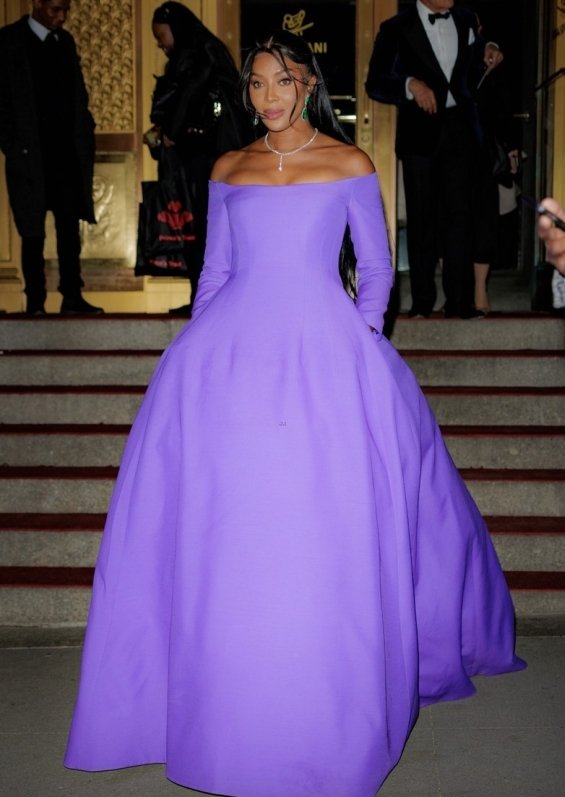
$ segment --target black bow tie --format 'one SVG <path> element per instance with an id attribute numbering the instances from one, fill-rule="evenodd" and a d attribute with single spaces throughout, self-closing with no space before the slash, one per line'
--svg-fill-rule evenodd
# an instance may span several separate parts
<path id="1" fill-rule="evenodd" d="M 448 11 L 444 13 L 432 13 L 428 14 L 428 17 L 430 24 L 435 25 L 436 20 L 439 19 L 443 19 L 447 20 L 450 16 L 452 14 Z"/>

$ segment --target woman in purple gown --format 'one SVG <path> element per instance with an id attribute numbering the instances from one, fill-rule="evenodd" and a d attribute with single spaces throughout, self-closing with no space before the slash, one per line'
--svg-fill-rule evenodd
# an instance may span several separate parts
<path id="1" fill-rule="evenodd" d="M 245 797 L 372 797 L 396 763 L 422 705 L 472 695 L 471 677 L 520 669 L 524 664 L 514 656 L 514 610 L 488 532 L 444 445 L 435 420 L 410 370 L 380 332 L 393 276 L 378 181 L 369 158 L 340 135 L 315 59 L 302 39 L 283 32 L 250 54 L 243 73 L 247 102 L 268 132 L 247 148 L 221 156 L 212 173 L 206 258 L 191 321 L 163 354 L 131 432 L 111 504 L 96 571 L 79 692 L 65 763 L 69 767 L 96 771 L 164 761 L 170 780 L 205 792 Z M 337 268 L 347 226 L 355 249 L 358 286 L 356 303 L 344 289 Z"/>

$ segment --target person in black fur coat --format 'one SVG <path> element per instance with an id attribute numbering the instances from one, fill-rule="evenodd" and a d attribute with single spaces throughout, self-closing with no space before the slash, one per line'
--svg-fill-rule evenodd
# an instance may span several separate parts
<path id="1" fill-rule="evenodd" d="M 152 21 L 153 33 L 158 45 L 169 59 L 163 75 L 157 78 L 152 100 L 151 119 L 153 126 L 144 137 L 155 158 L 159 158 L 160 147 L 174 147 L 185 172 L 192 198 L 197 252 L 191 260 L 190 280 L 192 298 L 195 294 L 204 256 L 208 199 L 208 183 L 212 167 L 217 157 L 228 150 L 239 149 L 253 139 L 251 123 L 238 100 L 238 70 L 227 48 L 188 8 L 177 2 L 166 2 L 155 10 Z M 170 310 L 172 314 L 188 315 L 191 308 L 189 304 Z"/>

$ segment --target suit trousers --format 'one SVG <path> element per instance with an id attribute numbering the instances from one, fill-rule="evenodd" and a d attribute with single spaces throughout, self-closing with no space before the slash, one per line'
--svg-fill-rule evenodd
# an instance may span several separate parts
<path id="1" fill-rule="evenodd" d="M 473 174 L 476 146 L 468 121 L 457 108 L 445 109 L 436 148 L 432 154 L 407 154 L 402 157 L 407 223 L 407 243 L 412 299 L 412 312 L 428 316 L 432 311 L 436 300 L 435 272 L 439 257 L 443 257 L 442 282 L 446 300 L 445 310 L 448 315 L 464 315 L 473 307 L 473 258 L 472 249 L 473 231 L 472 218 Z"/>
<path id="2" fill-rule="evenodd" d="M 79 221 L 77 210 L 76 194 L 71 183 L 64 179 L 48 179 L 46 195 L 46 210 L 52 210 L 55 223 L 57 253 L 59 269 L 59 282 L 58 289 L 63 296 L 70 299 L 78 297 L 84 284 L 81 277 L 80 257 L 81 247 Z M 22 237 L 22 268 L 28 305 L 34 307 L 43 306 L 46 296 L 44 248 L 45 236 L 35 236 L 33 237 Z"/>

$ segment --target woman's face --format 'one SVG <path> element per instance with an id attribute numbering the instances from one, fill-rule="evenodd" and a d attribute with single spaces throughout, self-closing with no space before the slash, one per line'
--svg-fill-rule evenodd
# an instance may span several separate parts
<path id="1" fill-rule="evenodd" d="M 153 33 L 157 43 L 157 45 L 168 57 L 174 48 L 174 38 L 170 26 L 165 23 L 153 23 L 152 27 Z"/>
<path id="2" fill-rule="evenodd" d="M 249 94 L 251 102 L 265 126 L 271 131 L 283 130 L 292 125 L 300 118 L 304 107 L 305 97 L 312 89 L 315 83 L 315 77 L 308 77 L 303 67 L 291 61 L 286 62 L 288 68 L 286 70 L 276 57 L 269 53 L 258 53 L 253 62 L 249 84 Z M 304 85 L 307 80 L 309 85 Z"/>

